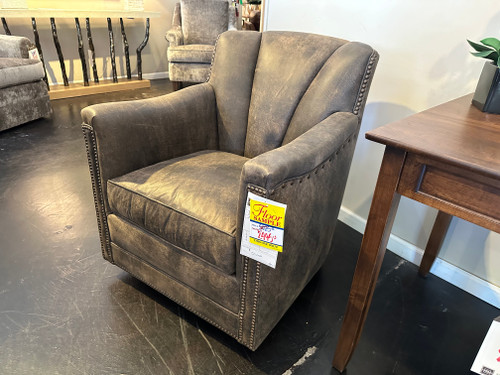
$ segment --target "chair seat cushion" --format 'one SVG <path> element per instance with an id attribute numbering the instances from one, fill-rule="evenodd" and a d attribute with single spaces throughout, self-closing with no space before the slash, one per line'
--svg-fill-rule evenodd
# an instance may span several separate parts
<path id="1" fill-rule="evenodd" d="M 171 244 L 186 250 L 230 275 L 235 272 L 236 245 L 235 241 L 236 223 L 236 213 L 238 201 L 240 175 L 243 164 L 249 159 L 233 154 L 216 151 L 204 151 L 159 163 L 108 181 L 107 187 L 109 204 L 112 212 L 155 234 Z"/>
<path id="2" fill-rule="evenodd" d="M 0 58 L 0 88 L 2 88 L 16 85 L 33 82 L 40 80 L 44 77 L 44 71 L 42 61 L 20 58 Z"/>
<path id="3" fill-rule="evenodd" d="M 191 44 L 193 45 L 182 45 L 169 47 L 167 53 L 167 57 L 169 62 L 178 62 L 199 63 L 203 63 L 210 64 L 214 50 L 214 45 Z"/>

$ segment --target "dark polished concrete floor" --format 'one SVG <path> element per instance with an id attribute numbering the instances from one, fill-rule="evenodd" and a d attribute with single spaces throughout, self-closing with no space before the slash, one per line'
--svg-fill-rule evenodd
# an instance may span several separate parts
<path id="1" fill-rule="evenodd" d="M 169 81 L 157 81 L 150 90 L 53 101 L 53 119 L 37 121 L 0 133 L 0 374 L 301 374 L 337 374 L 330 366 L 341 323 L 361 239 L 361 235 L 342 223 L 338 223 L 333 249 L 326 263 L 256 353 L 247 350 L 231 338 L 122 271 L 102 260 L 79 114 L 81 107 L 98 102 L 154 96 L 170 91 Z M 387 252 L 375 294 L 371 310 L 359 345 L 347 369 L 347 374 L 467 374 L 492 319 L 500 314 L 499 310 L 431 275 L 425 280 L 417 276 L 417 267 Z"/>

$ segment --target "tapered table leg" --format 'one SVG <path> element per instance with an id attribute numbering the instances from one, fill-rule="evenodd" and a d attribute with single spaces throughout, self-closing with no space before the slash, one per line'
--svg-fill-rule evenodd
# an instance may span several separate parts
<path id="1" fill-rule="evenodd" d="M 89 18 L 86 18 L 86 26 L 88 43 L 91 56 L 92 66 L 93 75 L 94 83 L 99 83 L 99 81 L 96 63 L 95 58 L 95 50 L 92 37 L 91 30 L 90 22 Z"/>
<path id="2" fill-rule="evenodd" d="M 110 53 L 112 69 L 113 82 L 116 83 L 118 82 L 115 58 L 115 50 L 114 39 L 111 20 L 110 18 L 107 18 L 108 30 L 110 46 Z"/>
<path id="3" fill-rule="evenodd" d="M 59 60 L 60 64 L 61 71 L 64 83 L 64 86 L 69 86 L 68 78 L 67 77 L 64 59 L 59 41 L 56 27 L 55 20 L 54 18 L 50 18 L 51 28 L 54 42 Z"/>
<path id="4" fill-rule="evenodd" d="M 48 82 L 47 73 L 45 65 L 43 56 L 43 52 L 41 46 L 36 20 L 33 16 L 31 19 L 34 36 L 35 44 L 37 48 L 39 56 L 44 68 L 44 78 L 43 78 L 47 86 L 47 89 L 50 90 L 50 88 Z"/>
<path id="5" fill-rule="evenodd" d="M 89 83 L 87 67 L 83 41 L 80 24 L 78 18 L 75 18 L 75 24 L 77 33 L 78 45 L 78 49 L 79 55 L 81 62 L 83 77 L 84 82 L 84 86 L 89 86 Z"/>
<path id="6" fill-rule="evenodd" d="M 333 367 L 342 372 L 345 368 L 359 340 L 371 302 L 376 283 L 397 209 L 400 199 L 397 189 L 406 152 L 387 146 L 385 152 L 377 182 L 359 255 L 353 279 L 346 311 L 333 361 Z"/>
<path id="7" fill-rule="evenodd" d="M 124 51 L 125 55 L 126 65 L 127 79 L 131 79 L 131 70 L 129 52 L 129 46 L 126 35 L 123 20 L 124 19 L 120 18 L 120 23 L 122 38 L 124 47 Z"/>
<path id="8" fill-rule="evenodd" d="M 141 44 L 139 46 L 136 51 L 137 55 L 137 59 L 138 79 L 142 81 L 142 51 L 145 47 L 147 44 L 149 39 L 150 19 L 146 17 L 146 24 L 145 37 Z"/>
<path id="9" fill-rule="evenodd" d="M 419 270 L 419 274 L 424 277 L 427 276 L 438 254 L 450 224 L 451 220 L 453 216 L 441 211 L 439 211 L 432 230 L 431 234 L 427 243 L 423 258 L 420 265 Z"/>

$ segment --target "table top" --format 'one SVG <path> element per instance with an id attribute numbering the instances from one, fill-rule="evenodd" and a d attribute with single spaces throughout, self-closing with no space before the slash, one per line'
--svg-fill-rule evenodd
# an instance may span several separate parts
<path id="1" fill-rule="evenodd" d="M 493 178 L 500 179 L 500 115 L 490 114 L 482 112 L 471 104 L 472 93 L 373 130 L 366 133 L 366 138 L 370 140 L 417 154 L 422 155 L 482 174 Z"/>
<path id="2" fill-rule="evenodd" d="M 111 9 L 107 10 L 93 10 L 77 9 L 73 10 L 67 9 L 60 9 L 38 8 L 36 9 L 0 9 L 0 16 L 7 18 L 45 17 L 50 18 L 50 17 L 59 18 L 96 18 L 100 17 L 105 18 L 109 17 L 116 18 L 155 18 L 160 16 L 160 12 L 138 11 L 116 10 Z"/>

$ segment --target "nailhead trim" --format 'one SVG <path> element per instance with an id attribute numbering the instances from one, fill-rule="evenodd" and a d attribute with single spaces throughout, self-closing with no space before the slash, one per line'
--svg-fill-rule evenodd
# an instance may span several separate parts
<path id="1" fill-rule="evenodd" d="M 249 259 L 248 257 L 244 257 L 244 264 L 242 280 L 242 292 L 240 304 L 239 319 L 239 323 L 238 340 L 243 340 L 243 321 L 245 309 L 246 297 L 246 290 L 248 274 L 248 265 Z"/>
<path id="2" fill-rule="evenodd" d="M 261 187 L 253 185 L 249 185 L 248 188 L 248 190 L 252 190 L 255 193 L 264 197 L 267 197 L 268 194 L 267 190 Z"/>
<path id="3" fill-rule="evenodd" d="M 102 221 L 106 223 L 106 215 L 104 209 L 104 198 L 102 194 L 102 190 L 101 179 L 98 161 L 95 134 L 92 127 L 86 124 L 82 124 L 82 130 L 84 131 L 84 135 L 88 135 L 91 140 L 90 144 L 87 136 L 84 136 L 88 161 L 91 172 L 91 181 L 93 193 L 95 209 L 97 214 L 101 216 Z M 104 244 L 101 240 L 101 248 L 103 257 L 110 259 L 111 263 L 113 263 L 108 229 L 106 224 L 102 227 L 99 217 L 97 221 L 99 235 L 101 239 L 104 238 Z M 94 161 L 95 169 L 92 166 L 92 160 Z M 102 202 L 100 210 L 99 208 L 99 201 Z M 97 181 L 95 180 L 94 173 L 97 177 Z M 87 130 L 88 134 L 85 134 L 85 130 Z"/>
<path id="4" fill-rule="evenodd" d="M 210 80 L 212 72 L 213 65 L 215 57 L 215 54 L 219 40 L 221 34 L 219 34 L 216 39 L 215 43 L 214 48 L 211 59 L 210 68 L 208 76 L 205 82 L 207 82 Z"/>
<path id="5" fill-rule="evenodd" d="M 363 104 L 366 99 L 365 94 L 369 81 L 370 81 L 373 68 L 374 64 L 378 61 L 379 54 L 375 51 L 373 51 L 370 57 L 365 71 L 364 78 L 361 85 L 355 105 L 353 111 L 354 115 L 359 115 L 360 110 Z"/>
<path id="6" fill-rule="evenodd" d="M 255 331 L 256 317 L 257 304 L 260 284 L 260 270 L 261 264 L 260 262 L 256 262 L 256 277 L 255 288 L 253 305 L 252 316 L 252 321 L 250 335 L 250 341 L 252 349 L 255 345 L 254 339 L 255 339 L 254 335 Z"/>
<path id="7" fill-rule="evenodd" d="M 356 138 L 357 134 L 355 133 L 347 138 L 341 146 L 324 161 L 315 168 L 308 173 L 303 175 L 294 177 L 279 184 L 283 190 L 288 186 L 293 186 L 296 180 L 300 184 L 306 179 L 310 179 L 312 175 L 317 175 L 320 170 L 325 169 L 327 163 L 332 162 L 341 150 L 345 149 L 346 145 L 351 142 L 351 140 Z M 270 190 L 270 194 L 274 193 L 277 187 Z"/>
<path id="8" fill-rule="evenodd" d="M 260 273 L 261 263 L 256 261 L 256 277 L 254 287 L 254 294 L 253 299 L 252 314 L 250 334 L 250 344 L 243 341 L 239 341 L 251 349 L 254 349 L 255 345 L 254 341 L 256 320 L 257 304 L 259 292 L 260 284 Z M 268 197 L 268 191 L 261 187 L 253 185 L 248 185 L 247 189 L 255 193 L 264 197 Z M 248 267 L 249 259 L 245 256 L 245 265 L 243 279 L 243 284 L 245 287 L 247 282 L 248 276 Z M 244 306 L 240 312 L 240 323 L 241 337 L 243 334 L 243 316 L 246 306 Z M 246 305 L 246 293 L 244 288 L 244 294 L 242 297 L 242 304 Z"/>

